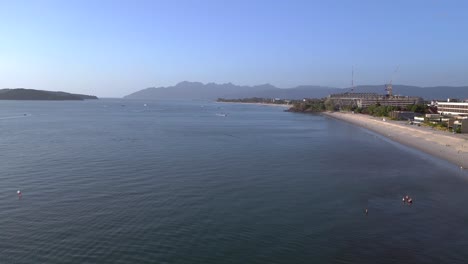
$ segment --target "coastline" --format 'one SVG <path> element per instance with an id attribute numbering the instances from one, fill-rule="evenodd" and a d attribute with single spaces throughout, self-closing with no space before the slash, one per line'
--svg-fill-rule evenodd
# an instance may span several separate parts
<path id="1" fill-rule="evenodd" d="M 288 108 L 292 107 L 292 105 L 290 104 L 281 104 L 265 103 L 259 103 L 243 102 L 216 102 L 219 103 L 224 103 L 241 104 L 248 104 L 252 105 L 269 106 L 274 106 Z"/>
<path id="2" fill-rule="evenodd" d="M 461 134 L 449 134 L 449 133 L 431 129 L 427 127 L 419 127 L 406 124 L 406 122 L 389 120 L 385 121 L 380 118 L 359 114 L 336 112 L 324 112 L 323 115 L 332 118 L 347 122 L 370 130 L 399 143 L 419 150 L 436 157 L 440 158 L 465 169 L 468 169 L 468 136 Z"/>

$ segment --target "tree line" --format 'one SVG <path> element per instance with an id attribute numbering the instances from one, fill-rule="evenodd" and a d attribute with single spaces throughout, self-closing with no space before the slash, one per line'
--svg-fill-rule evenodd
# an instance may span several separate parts
<path id="1" fill-rule="evenodd" d="M 360 108 L 356 106 L 346 106 L 338 107 L 333 101 L 328 98 L 322 99 L 310 99 L 301 101 L 297 101 L 293 103 L 293 107 L 289 110 L 292 112 L 312 112 L 335 111 L 346 111 L 359 113 L 382 117 L 387 117 L 393 111 L 409 111 L 424 114 L 428 112 L 428 106 L 424 104 L 418 104 L 408 105 L 403 107 L 399 106 L 395 106 L 381 105 L 378 103 L 365 108 Z"/>
<path id="2" fill-rule="evenodd" d="M 355 108 L 351 110 L 359 113 L 368 114 L 374 116 L 385 117 L 389 116 L 390 113 L 394 111 L 407 111 L 424 114 L 428 112 L 428 106 L 424 104 L 418 104 L 408 105 L 403 107 L 399 106 L 395 106 L 381 105 L 377 103 L 366 108 L 359 108 L 355 107 Z"/>

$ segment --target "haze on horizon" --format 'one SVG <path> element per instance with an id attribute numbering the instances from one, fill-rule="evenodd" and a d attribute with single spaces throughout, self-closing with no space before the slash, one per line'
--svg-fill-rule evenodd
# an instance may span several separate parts
<path id="1" fill-rule="evenodd" d="M 351 69 L 354 65 L 356 84 L 383 84 L 391 78 L 398 64 L 400 68 L 394 79 L 395 83 L 424 86 L 450 85 L 457 86 L 468 85 L 468 53 L 466 49 L 468 17 L 468 2 L 462 1 L 354 1 L 350 0 L 316 1 L 141 1 L 0 1 L 0 88 L 19 87 L 92 94 L 103 97 L 120 97 L 150 86 L 169 86 L 185 80 L 191 81 L 224 83 L 231 82 L 241 85 L 253 85 L 269 83 L 279 87 L 290 87 L 305 84 L 340 87 L 350 87 Z"/>

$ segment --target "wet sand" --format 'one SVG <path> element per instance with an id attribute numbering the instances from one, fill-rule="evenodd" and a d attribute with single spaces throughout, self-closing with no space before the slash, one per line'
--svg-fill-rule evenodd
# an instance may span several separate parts
<path id="1" fill-rule="evenodd" d="M 468 135 L 464 134 L 452 134 L 445 131 L 441 131 L 422 126 L 409 125 L 404 121 L 392 121 L 388 120 L 384 121 L 382 118 L 372 117 L 367 115 L 335 112 L 327 112 L 323 115 L 345 121 L 365 128 L 380 134 L 397 142 L 420 150 L 429 154 L 446 160 L 464 169 L 468 169 Z"/>

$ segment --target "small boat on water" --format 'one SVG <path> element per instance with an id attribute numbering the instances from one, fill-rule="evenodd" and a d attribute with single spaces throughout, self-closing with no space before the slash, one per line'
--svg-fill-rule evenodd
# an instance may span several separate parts
<path id="1" fill-rule="evenodd" d="M 224 113 L 217 113 L 216 115 L 218 116 L 225 117 L 228 115 Z"/>
<path id="2" fill-rule="evenodd" d="M 407 195 L 403 197 L 402 200 L 404 203 L 412 204 L 413 202 L 412 198 L 409 196 Z"/>

